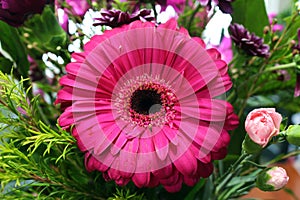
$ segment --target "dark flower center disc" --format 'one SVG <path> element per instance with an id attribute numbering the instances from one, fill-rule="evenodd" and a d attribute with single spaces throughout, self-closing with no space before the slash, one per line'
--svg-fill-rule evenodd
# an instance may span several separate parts
<path id="1" fill-rule="evenodd" d="M 152 90 L 141 90 L 139 89 L 134 92 L 131 97 L 131 101 L 130 104 L 132 109 L 136 112 L 140 114 L 146 115 L 153 114 L 160 111 L 162 104 L 161 95 L 156 92 L 158 91 Z"/>

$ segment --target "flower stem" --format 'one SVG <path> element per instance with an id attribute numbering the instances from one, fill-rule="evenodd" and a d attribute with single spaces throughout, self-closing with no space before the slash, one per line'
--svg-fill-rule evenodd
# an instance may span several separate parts
<path id="1" fill-rule="evenodd" d="M 294 151 L 293 151 L 289 153 L 284 155 L 280 155 L 267 163 L 266 165 L 274 164 L 275 163 L 281 160 L 287 159 L 287 158 L 295 156 L 300 155 L 300 150 L 296 150 Z"/>
<path id="2" fill-rule="evenodd" d="M 215 191 L 215 195 L 218 196 L 224 189 L 226 185 L 235 175 L 239 173 L 242 166 L 243 161 L 249 157 L 249 154 L 243 152 L 233 165 L 229 168 L 223 176 L 219 177 L 215 184 L 216 186 L 217 184 Z"/>
<path id="3" fill-rule="evenodd" d="M 192 23 L 196 15 L 201 7 L 202 7 L 200 3 L 199 3 L 192 13 L 189 21 L 187 27 L 187 29 L 190 33 L 190 29 L 192 25 Z"/>
<path id="4" fill-rule="evenodd" d="M 258 168 L 264 169 L 267 167 L 263 165 L 260 165 L 254 162 L 249 160 L 245 160 L 244 163 L 248 163 L 252 165 L 253 165 Z"/>
<path id="5" fill-rule="evenodd" d="M 273 49 L 273 52 L 272 53 L 276 51 L 279 45 L 282 41 L 285 36 L 286 36 L 286 32 L 287 32 L 294 22 L 294 21 L 299 14 L 298 12 L 295 12 L 293 16 L 292 17 L 291 21 L 290 22 L 284 30 L 282 34 L 281 35 L 281 36 L 278 40 Z"/>
<path id="6" fill-rule="evenodd" d="M 274 71 L 276 70 L 280 70 L 289 68 L 298 67 L 296 63 L 295 62 L 291 62 L 291 63 L 279 65 L 265 69 L 264 72 Z"/>
<path id="7" fill-rule="evenodd" d="M 255 93 L 255 90 L 256 84 L 259 78 L 259 75 L 263 73 L 265 68 L 268 61 L 266 61 L 260 68 L 257 74 L 255 75 L 249 90 L 248 91 L 248 92 L 243 102 L 241 107 L 240 108 L 238 115 L 239 119 L 243 115 L 245 107 L 246 107 L 248 99 Z M 250 60 L 251 63 L 254 62 L 254 57 L 251 62 Z"/>
<path id="8" fill-rule="evenodd" d="M 157 21 L 157 18 L 158 14 L 156 10 L 154 0 L 151 4 L 152 8 L 154 12 L 155 21 Z"/>

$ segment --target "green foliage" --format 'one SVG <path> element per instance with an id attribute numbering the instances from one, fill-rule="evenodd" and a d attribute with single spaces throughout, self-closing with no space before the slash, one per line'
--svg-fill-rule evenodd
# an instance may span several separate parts
<path id="1" fill-rule="evenodd" d="M 253 32 L 257 35 L 262 37 L 263 33 L 264 27 L 269 25 L 269 23 L 265 7 L 264 0 L 237 0 L 232 3 L 234 11 L 232 15 L 233 21 L 233 22 L 237 23 L 242 24 L 251 32 Z"/>
<path id="2" fill-rule="evenodd" d="M 300 18 L 298 14 L 296 13 L 294 13 L 294 14 L 285 18 L 285 21 L 288 26 L 283 36 L 283 39 L 281 41 L 281 45 L 287 44 L 288 43 L 292 40 L 295 40 L 297 37 L 297 30 L 299 29 L 300 25 Z"/>
<path id="3" fill-rule="evenodd" d="M 122 190 L 117 189 L 117 191 L 114 195 L 114 197 L 109 197 L 108 200 L 143 200 L 144 198 L 143 199 L 143 195 L 144 194 L 140 195 L 135 194 L 137 193 L 131 194 L 130 190 L 126 189 L 128 190 L 120 189 Z"/>
<path id="4" fill-rule="evenodd" d="M 186 5 L 186 6 L 183 12 L 179 17 L 178 21 L 179 25 L 184 27 L 188 30 L 190 35 L 192 36 L 196 36 L 200 37 L 202 34 L 205 28 L 205 27 L 209 21 L 209 19 L 206 15 L 206 8 L 202 7 L 200 3 L 196 8 L 192 8 L 190 5 Z"/>
<path id="5" fill-rule="evenodd" d="M 0 70 L 3 72 L 10 73 L 10 71 L 13 66 L 13 62 L 10 60 L 4 57 L 1 57 L 0 55 Z"/>
<path id="6" fill-rule="evenodd" d="M 24 84 L 27 80 L 16 81 L 11 75 L 6 75 L 0 72 L 0 101 L 1 105 L 0 120 L 0 178 L 1 188 L 0 199 L 31 199 L 35 198 L 40 199 L 84 199 L 88 200 L 93 199 L 106 199 L 114 192 L 116 187 L 114 183 L 103 184 L 104 182 L 100 173 L 90 173 L 86 171 L 84 164 L 84 155 L 77 149 L 76 142 L 72 136 L 67 132 L 56 126 L 48 125 L 41 121 L 38 113 L 39 97 L 29 99 L 29 94 L 30 89 L 24 91 Z M 131 195 L 127 192 L 125 196 L 131 199 L 142 199 L 132 197 L 136 194 Z M 118 195 L 123 194 L 119 192 Z"/>
<path id="7" fill-rule="evenodd" d="M 5 52 L 6 51 L 9 54 L 15 63 L 17 70 L 20 76 L 27 77 L 28 74 L 29 64 L 27 57 L 26 51 L 24 45 L 21 40 L 17 29 L 13 27 L 10 26 L 2 21 L 0 21 L 0 31 L 1 29 L 0 40 L 1 46 Z M 1 60 L 0 64 L 3 65 L 1 68 L 6 66 L 7 68 L 7 61 Z"/>
<path id="8" fill-rule="evenodd" d="M 117 0 L 112 2 L 112 6 L 116 9 L 118 9 L 124 12 L 126 12 L 130 10 L 130 6 L 128 1 L 123 1 Z"/>
<path id="9" fill-rule="evenodd" d="M 67 44 L 67 36 L 65 32 L 61 27 L 58 22 L 52 10 L 49 6 L 46 6 L 42 14 L 41 15 L 37 14 L 33 16 L 30 20 L 26 21 L 25 25 L 22 29 L 24 42 L 28 44 L 28 47 L 36 50 L 35 52 L 36 54 L 43 53 L 49 51 L 55 53 L 60 53 L 61 49 L 64 50 Z"/>

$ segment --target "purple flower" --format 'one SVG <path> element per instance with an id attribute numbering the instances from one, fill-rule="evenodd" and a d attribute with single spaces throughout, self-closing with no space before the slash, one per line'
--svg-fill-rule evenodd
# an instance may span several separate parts
<path id="1" fill-rule="evenodd" d="M 153 3 L 157 4 L 161 6 L 161 11 L 165 11 L 168 6 L 172 6 L 177 13 L 179 13 L 183 12 L 185 6 L 186 0 L 149 0 L 121 0 L 121 2 L 127 2 L 132 6 L 132 10 L 134 11 L 138 11 L 141 7 L 143 8 L 148 6 L 145 4 Z"/>
<path id="2" fill-rule="evenodd" d="M 127 12 L 123 12 L 119 10 L 103 10 L 100 12 L 101 16 L 100 18 L 94 18 L 100 22 L 94 23 L 94 26 L 100 25 L 104 25 L 109 26 L 113 28 L 122 26 L 122 25 L 131 23 L 132 22 L 137 20 L 146 21 L 154 21 L 155 19 L 149 14 L 151 14 L 151 10 L 149 10 L 143 9 L 138 11 L 133 13 L 134 14 L 130 14 Z"/>
<path id="3" fill-rule="evenodd" d="M 245 51 L 248 55 L 262 57 L 268 57 L 269 55 L 269 46 L 263 43 L 263 39 L 257 36 L 253 33 L 252 34 L 246 29 L 245 29 L 243 25 L 238 24 L 234 23 L 236 24 L 230 25 L 231 37 L 231 38 L 237 46 Z"/>
<path id="4" fill-rule="evenodd" d="M 41 13 L 44 7 L 47 2 L 46 0 L 0 0 L 0 20 L 1 20 L 7 23 L 12 26 L 17 27 L 22 25 L 29 15 L 35 14 L 37 13 Z"/>
<path id="5" fill-rule="evenodd" d="M 200 2 L 203 6 L 207 6 L 209 10 L 211 9 L 212 5 L 211 5 L 213 1 L 216 5 L 217 5 L 222 12 L 227 14 L 231 14 L 233 11 L 231 4 L 234 0 L 199 0 Z"/>
<path id="6" fill-rule="evenodd" d="M 294 92 L 294 97 L 296 97 L 300 96 L 300 74 L 299 70 L 296 74 L 296 84 Z M 299 54 L 300 52 L 300 27 L 298 30 L 298 44 L 295 44 L 293 48 L 293 53 L 295 54 Z"/>
<path id="7" fill-rule="evenodd" d="M 296 54 L 300 53 L 300 27 L 298 30 L 298 44 L 295 44 L 293 47 L 293 49 L 295 53 Z"/>

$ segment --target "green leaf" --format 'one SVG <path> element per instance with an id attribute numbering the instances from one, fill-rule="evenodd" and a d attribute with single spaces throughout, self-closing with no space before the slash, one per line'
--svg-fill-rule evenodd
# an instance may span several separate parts
<path id="1" fill-rule="evenodd" d="M 0 22 L 0 31 L 1 29 L 0 40 L 1 46 L 3 49 L 5 51 L 10 55 L 16 64 L 17 65 L 17 69 L 20 75 L 24 76 L 22 77 L 28 77 L 29 63 L 27 59 L 27 54 L 24 46 L 20 39 L 19 34 L 16 28 L 12 27 L 5 23 L 1 21 Z"/>
<path id="2" fill-rule="evenodd" d="M 38 14 L 34 15 L 31 19 L 25 22 L 25 26 L 23 29 L 24 33 L 29 36 L 25 39 L 27 40 L 34 46 L 39 47 L 35 49 L 40 49 L 44 51 L 58 52 L 61 48 L 65 48 L 67 44 L 67 36 L 65 32 L 61 27 L 58 22 L 53 12 L 49 6 L 46 6 L 42 14 Z M 39 52 L 42 53 L 44 52 Z"/>
<path id="3" fill-rule="evenodd" d="M 193 188 L 188 194 L 185 198 L 184 200 L 191 200 L 195 199 L 195 198 L 197 194 L 204 185 L 206 181 L 204 180 L 206 179 L 201 179 Z"/>
<path id="4" fill-rule="evenodd" d="M 13 62 L 6 58 L 2 57 L 0 57 L 0 70 L 5 73 L 10 73 L 11 71 L 12 65 L 13 67 Z"/>
<path id="5" fill-rule="evenodd" d="M 253 96 L 248 99 L 247 104 L 251 107 L 270 107 L 275 106 L 276 103 L 269 97 L 261 95 L 256 95 L 258 96 Z"/>
<path id="6" fill-rule="evenodd" d="M 264 0 L 236 0 L 236 1 L 232 3 L 233 9 L 233 15 L 232 13 L 233 22 L 237 23 L 242 24 L 251 32 L 254 32 L 256 35 L 261 36 L 263 35 L 263 31 L 264 27 L 269 25 L 269 23 L 266 11 L 265 6 Z"/>
<path id="7" fill-rule="evenodd" d="M 288 24 L 288 28 L 284 35 L 283 36 L 283 40 L 282 38 L 281 44 L 283 44 L 283 45 L 289 42 L 294 39 L 297 39 L 297 30 L 299 29 L 300 25 L 300 16 L 298 14 L 295 16 L 290 16 L 286 18 L 285 19 L 286 24 Z"/>

